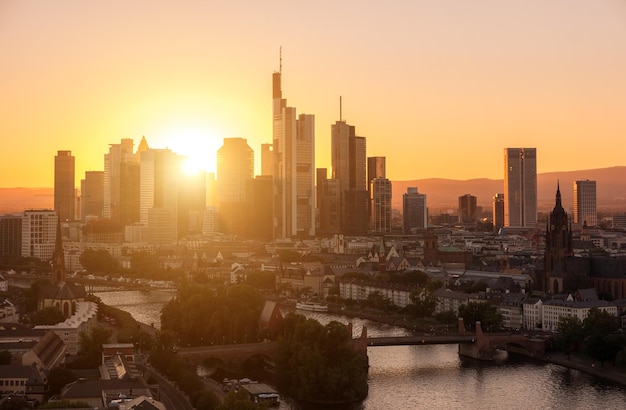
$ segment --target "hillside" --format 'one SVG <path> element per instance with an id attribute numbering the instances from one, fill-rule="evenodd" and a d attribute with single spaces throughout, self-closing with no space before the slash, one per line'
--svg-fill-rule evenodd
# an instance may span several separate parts
<path id="1" fill-rule="evenodd" d="M 555 172 L 538 174 L 538 205 L 539 211 L 546 211 L 551 209 L 554 205 L 557 182 L 560 184 L 563 204 L 566 210 L 573 208 L 573 183 L 577 180 L 595 180 L 597 184 L 597 202 L 599 211 L 626 211 L 626 165 L 608 168 L 563 172 Z M 456 209 L 458 205 L 458 197 L 465 194 L 476 195 L 478 204 L 485 209 L 491 209 L 491 203 L 493 196 L 497 193 L 503 193 L 504 183 L 503 179 L 494 180 L 490 179 L 452 180 L 447 179 L 432 178 L 410 181 L 392 181 L 393 208 L 401 209 L 402 203 L 402 196 L 408 187 L 418 186 L 418 192 L 427 194 L 429 209 L 433 212 L 449 209 Z"/>
<path id="2" fill-rule="evenodd" d="M 626 211 L 626 165 L 607 168 L 564 172 L 543 173 L 538 175 L 539 211 L 548 211 L 553 207 L 557 183 L 560 182 L 563 204 L 566 210 L 570 211 L 573 206 L 573 181 L 587 179 L 597 181 L 597 199 L 599 211 Z M 486 209 L 491 209 L 491 203 L 494 193 L 503 193 L 503 179 L 494 180 L 490 179 L 455 180 L 435 178 L 407 181 L 393 181 L 393 197 L 392 204 L 395 209 L 401 209 L 402 199 L 402 194 L 406 192 L 407 188 L 417 186 L 420 193 L 426 193 L 428 197 L 428 204 L 432 214 L 448 210 L 457 210 L 459 195 L 470 194 L 476 196 L 479 205 Z M 26 209 L 53 208 L 53 188 L 0 188 L 0 214 L 20 212 Z"/>

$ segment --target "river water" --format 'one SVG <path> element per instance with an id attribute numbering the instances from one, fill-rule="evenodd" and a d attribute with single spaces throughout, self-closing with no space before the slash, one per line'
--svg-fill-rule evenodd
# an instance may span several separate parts
<path id="1" fill-rule="evenodd" d="M 560 366 L 512 358 L 493 363 L 459 358 L 457 345 L 374 347 L 368 349 L 369 365 L 369 395 L 363 402 L 350 408 L 374 410 L 399 409 L 614 409 L 626 409 L 626 387 L 610 383 L 574 370 L 570 370 Z M 159 317 L 160 307 L 174 296 L 176 292 L 163 290 L 150 292 L 132 291 L 108 292 L 97 293 L 104 303 L 128 311 L 139 321 L 159 327 Z M 363 326 L 367 326 L 369 336 L 411 335 L 406 329 L 372 322 L 327 314 L 298 311 L 325 324 L 334 319 L 344 323 L 352 321 L 354 336 L 359 336 Z M 281 405 L 281 409 L 302 409 L 299 405 L 285 400 Z"/>

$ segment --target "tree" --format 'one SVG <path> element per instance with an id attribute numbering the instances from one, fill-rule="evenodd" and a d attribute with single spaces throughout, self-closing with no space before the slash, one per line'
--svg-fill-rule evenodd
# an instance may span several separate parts
<path id="1" fill-rule="evenodd" d="M 254 403 L 249 399 L 248 394 L 243 388 L 237 392 L 230 392 L 226 397 L 222 403 L 216 407 L 216 410 L 253 410 L 266 409 L 267 407 L 266 403 L 258 404 Z"/>
<path id="2" fill-rule="evenodd" d="M 425 292 L 422 290 L 417 289 L 410 294 L 410 298 L 413 304 L 408 305 L 407 308 L 411 315 L 418 318 L 423 318 L 427 316 L 431 316 L 435 310 L 436 306 L 436 301 L 435 297 L 428 292 Z"/>
<path id="3" fill-rule="evenodd" d="M 568 354 L 579 350 L 580 344 L 584 337 L 584 331 L 582 322 L 576 316 L 564 316 L 560 317 L 556 327 L 556 331 L 557 333 L 554 339 L 556 348 Z"/>
<path id="4" fill-rule="evenodd" d="M 2 350 L 1 352 L 0 350 L 0 365 L 10 365 L 12 361 L 12 356 L 10 352 L 6 350 Z"/>
<path id="5" fill-rule="evenodd" d="M 20 410 L 27 409 L 31 408 L 28 403 L 24 397 L 16 396 L 9 396 L 0 403 L 0 410 Z"/>
<path id="6" fill-rule="evenodd" d="M 118 263 L 107 250 L 100 249 L 96 250 L 92 249 L 85 249 L 82 253 L 79 259 L 82 266 L 87 270 L 91 272 L 111 272 L 118 268 Z"/>
<path id="7" fill-rule="evenodd" d="M 101 362 L 102 345 L 108 343 L 113 332 L 109 328 L 97 327 L 92 327 L 89 333 L 80 333 L 80 351 L 76 362 L 86 368 L 95 368 L 99 366 Z"/>
<path id="8" fill-rule="evenodd" d="M 583 330 L 586 337 L 586 345 L 585 350 L 589 355 L 602 363 L 606 361 L 614 361 L 620 351 L 624 346 L 625 339 L 622 335 L 617 333 L 619 327 L 618 318 L 603 310 L 592 308 L 582 324 Z"/>
<path id="9" fill-rule="evenodd" d="M 470 303 L 459 306 L 459 316 L 462 317 L 466 326 L 472 329 L 474 328 L 477 321 L 480 321 L 482 330 L 486 332 L 490 332 L 498 330 L 502 323 L 502 317 L 500 313 L 498 313 L 497 308 L 489 303 L 477 302 L 468 302 Z"/>
<path id="10" fill-rule="evenodd" d="M 63 313 L 56 307 L 52 306 L 40 310 L 34 313 L 30 317 L 30 323 L 34 325 L 53 325 L 62 322 L 66 319 Z"/>
<path id="11" fill-rule="evenodd" d="M 74 372 L 68 369 L 59 367 L 55 367 L 50 370 L 48 374 L 48 390 L 47 395 L 49 397 L 56 394 L 60 394 L 61 389 L 68 384 L 78 379 L 77 378 Z"/>

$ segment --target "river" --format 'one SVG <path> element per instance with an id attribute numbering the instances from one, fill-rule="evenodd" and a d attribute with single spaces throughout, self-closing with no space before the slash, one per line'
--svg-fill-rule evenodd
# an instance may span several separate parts
<path id="1" fill-rule="evenodd" d="M 626 388 L 579 372 L 554 365 L 512 358 L 494 363 L 459 358 L 456 345 L 434 346 L 369 347 L 369 395 L 363 402 L 353 408 L 373 410 L 402 409 L 596 409 L 626 409 Z M 135 291 L 106 292 L 96 293 L 104 303 L 126 310 L 138 320 L 148 324 L 153 323 L 158 328 L 160 307 L 174 296 L 176 292 L 159 290 L 147 292 Z M 369 336 L 408 335 L 412 333 L 405 329 L 363 320 L 325 314 L 299 311 L 309 317 L 315 318 L 323 324 L 335 319 L 346 324 L 352 320 L 354 336 L 359 335 L 363 325 L 367 326 Z M 281 409 L 301 409 L 298 405 L 285 400 L 281 405 Z"/>

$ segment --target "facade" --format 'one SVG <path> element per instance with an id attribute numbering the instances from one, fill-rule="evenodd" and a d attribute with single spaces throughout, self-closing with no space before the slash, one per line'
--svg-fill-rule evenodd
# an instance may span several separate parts
<path id="1" fill-rule="evenodd" d="M 571 316 L 576 317 L 582 322 L 588 316 L 589 312 L 593 307 L 606 312 L 613 316 L 617 316 L 617 306 L 609 302 L 601 300 L 577 301 L 570 296 L 564 300 L 551 300 L 543 302 L 542 311 L 542 330 L 556 332 L 560 317 Z"/>
<path id="2" fill-rule="evenodd" d="M 493 231 L 497 233 L 504 225 L 504 194 L 498 193 L 493 197 L 492 204 L 492 213 L 493 227 Z"/>
<path id="3" fill-rule="evenodd" d="M 574 191 L 574 205 L 573 220 L 574 224 L 581 226 L 597 226 L 597 214 L 596 191 L 596 181 L 584 180 L 578 180 L 573 183 Z"/>
<path id="4" fill-rule="evenodd" d="M 399 285 L 389 284 L 384 284 L 353 280 L 351 281 L 339 282 L 340 294 L 341 299 L 363 300 L 367 300 L 370 294 L 377 293 L 389 300 L 394 305 L 400 307 L 405 307 L 412 303 L 410 296 L 415 289 L 413 288 Z"/>
<path id="5" fill-rule="evenodd" d="M 391 232 L 392 206 L 392 183 L 388 179 L 380 177 L 370 180 L 370 229 L 375 233 L 386 233 Z"/>
<path id="6" fill-rule="evenodd" d="M 52 256 L 54 251 L 56 236 L 56 228 L 58 219 L 56 213 L 52 210 L 26 210 L 23 215 L 22 220 L 22 227 L 21 256 L 26 257 L 35 257 L 44 260 L 49 260 Z"/>
<path id="7" fill-rule="evenodd" d="M 15 215 L 4 215 L 0 217 L 0 259 L 20 257 L 22 250 L 22 229 L 23 217 Z"/>
<path id="8" fill-rule="evenodd" d="M 246 139 L 242 138 L 224 138 L 223 144 L 217 152 L 217 203 L 240 203 L 245 201 L 246 197 L 246 185 L 248 181 L 254 178 L 254 152 L 249 146 Z"/>
<path id="9" fill-rule="evenodd" d="M 478 218 L 477 197 L 469 194 L 462 195 L 464 196 L 459 196 L 458 200 L 458 204 L 459 219 L 461 223 L 469 223 L 476 222 Z"/>
<path id="10" fill-rule="evenodd" d="M 320 190 L 318 186 L 319 198 L 319 229 L 321 234 L 335 234 L 341 231 L 341 200 L 340 181 L 335 179 L 318 179 L 318 184 L 322 186 Z"/>
<path id="11" fill-rule="evenodd" d="M 271 175 L 262 175 L 248 181 L 246 210 L 242 216 L 246 221 L 246 236 L 252 238 L 269 241 L 272 241 L 273 229 L 272 223 L 273 219 L 273 194 L 272 190 L 273 184 L 273 179 Z"/>
<path id="12" fill-rule="evenodd" d="M 306 114 L 296 115 L 295 107 L 288 107 L 286 99 L 282 99 L 281 76 L 281 71 L 273 73 L 273 173 L 275 185 L 274 214 L 274 238 L 309 237 L 315 236 L 315 137 L 314 116 Z"/>
<path id="13" fill-rule="evenodd" d="M 568 216 L 562 206 L 560 189 L 557 184 L 556 201 L 555 206 L 550 214 L 548 224 L 546 228 L 546 234 L 544 261 L 544 271 L 545 279 L 543 289 L 554 294 L 563 292 L 563 278 L 553 278 L 552 274 L 555 270 L 556 265 L 567 257 L 573 255 L 572 248 L 572 234 Z"/>
<path id="14" fill-rule="evenodd" d="M 428 219 L 427 198 L 426 194 L 419 193 L 417 187 L 407 187 L 407 193 L 403 194 L 403 234 L 411 234 L 413 229 L 425 229 L 428 225 Z"/>
<path id="15" fill-rule="evenodd" d="M 537 157 L 536 148 L 504 148 L 504 186 L 505 192 L 504 205 L 504 226 L 509 227 L 535 227 L 537 223 Z"/>
<path id="16" fill-rule="evenodd" d="M 75 220 L 75 203 L 76 199 L 75 188 L 75 158 L 71 155 L 71 151 L 58 151 L 55 157 L 54 184 L 54 210 L 62 221 L 71 221 Z"/>
<path id="17" fill-rule="evenodd" d="M 80 213 L 81 220 L 85 221 L 91 218 L 103 218 L 104 198 L 104 171 L 87 171 L 85 174 L 85 179 L 81 180 Z"/>
<path id="18" fill-rule="evenodd" d="M 272 144 L 263 143 L 265 144 L 261 144 L 261 175 L 266 176 L 273 176 L 273 149 Z"/>
<path id="19" fill-rule="evenodd" d="M 139 197 L 140 187 L 140 168 L 138 156 L 133 152 L 134 144 L 132 139 L 122 139 L 119 144 L 110 144 L 109 151 L 104 157 L 104 195 L 103 218 L 110 219 L 121 226 L 131 225 L 140 221 L 140 202 Z M 147 144 L 143 138 L 140 147 L 147 149 Z"/>

